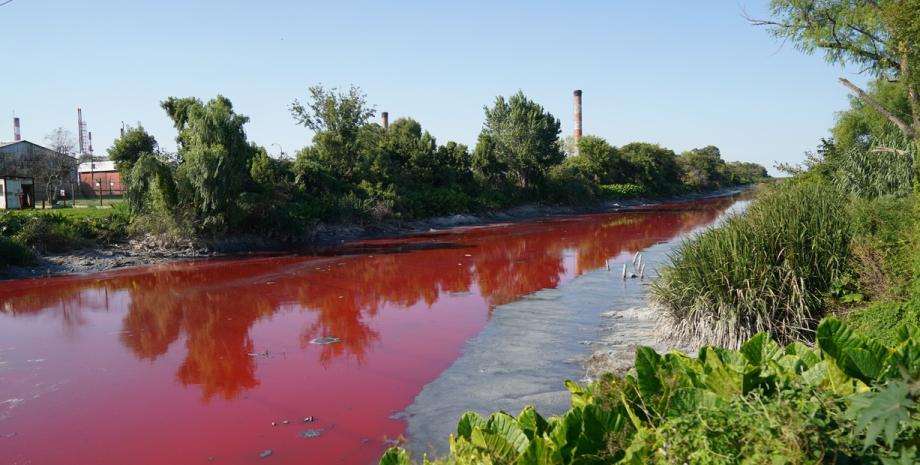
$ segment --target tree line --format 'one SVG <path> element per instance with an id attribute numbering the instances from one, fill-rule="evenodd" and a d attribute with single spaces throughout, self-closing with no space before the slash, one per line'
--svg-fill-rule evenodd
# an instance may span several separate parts
<path id="1" fill-rule="evenodd" d="M 126 200 L 132 214 L 144 228 L 162 231 L 217 235 L 233 232 L 265 232 L 282 238 L 295 236 L 306 227 L 317 222 L 357 222 L 396 218 L 411 218 L 503 208 L 534 201 L 564 204 L 582 204 L 632 196 L 658 196 L 751 183 L 767 177 L 766 169 L 754 163 L 724 162 L 718 148 L 710 146 L 679 153 L 651 143 L 632 143 L 617 148 L 598 136 L 584 136 L 576 143 L 561 140 L 560 120 L 520 92 L 507 98 L 499 97 L 485 109 L 485 121 L 474 149 L 452 141 L 441 144 L 413 118 L 399 118 L 385 128 L 372 120 L 377 113 L 357 86 L 342 90 L 313 86 L 305 100 L 296 100 L 288 107 L 296 122 L 315 133 L 311 144 L 298 151 L 292 159 L 271 157 L 265 148 L 248 140 L 244 127 L 249 118 L 236 112 L 230 100 L 220 95 L 206 102 L 196 98 L 169 98 L 160 103 L 177 131 L 177 152 L 160 151 L 157 141 L 139 123 L 114 141 L 108 152 L 127 184 Z"/>

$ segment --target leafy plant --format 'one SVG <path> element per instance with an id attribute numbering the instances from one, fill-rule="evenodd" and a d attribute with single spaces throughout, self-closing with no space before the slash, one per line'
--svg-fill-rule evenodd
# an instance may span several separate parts
<path id="1" fill-rule="evenodd" d="M 636 351 L 635 369 L 621 378 L 610 374 L 584 387 L 567 380 L 573 407 L 561 416 L 544 418 L 528 406 L 516 417 L 500 411 L 485 418 L 471 411 L 462 416 L 450 441 L 450 455 L 437 460 L 422 459 L 424 464 L 513 464 L 518 465 L 619 463 L 624 464 L 887 463 L 913 463 L 920 440 L 920 418 L 917 401 L 920 394 L 920 330 L 915 326 L 905 327 L 890 348 L 856 334 L 836 319 L 826 319 L 817 327 L 817 347 L 811 348 L 796 342 L 783 348 L 765 333 L 756 334 L 737 350 L 703 347 L 695 358 L 676 352 L 661 354 L 643 346 Z M 412 456 L 403 449 L 393 448 L 384 455 L 381 465 L 409 465 Z"/>

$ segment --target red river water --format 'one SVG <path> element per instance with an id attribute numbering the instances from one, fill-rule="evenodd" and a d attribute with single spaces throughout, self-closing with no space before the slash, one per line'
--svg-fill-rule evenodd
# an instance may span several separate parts
<path id="1" fill-rule="evenodd" d="M 729 198 L 657 206 L 640 211 L 575 216 L 478 227 L 459 228 L 402 238 L 353 242 L 318 253 L 184 262 L 89 275 L 0 282 L 0 464 L 259 464 L 264 463 L 369 464 L 405 434 L 406 422 L 394 416 L 457 358 L 465 342 L 485 328 L 495 307 L 541 289 L 555 287 L 610 262 L 627 262 L 635 252 L 710 223 L 733 202 Z M 338 338 L 338 342 L 315 344 L 322 337 Z"/>

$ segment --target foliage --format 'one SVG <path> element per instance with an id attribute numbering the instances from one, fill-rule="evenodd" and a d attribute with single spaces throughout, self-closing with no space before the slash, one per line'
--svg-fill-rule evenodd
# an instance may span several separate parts
<path id="1" fill-rule="evenodd" d="M 221 233 L 235 226 L 240 219 L 239 210 L 239 199 L 244 187 L 249 180 L 249 161 L 255 153 L 254 147 L 247 142 L 243 126 L 249 118 L 235 113 L 231 101 L 220 95 L 205 104 L 194 98 L 169 98 L 161 103 L 178 131 L 179 154 L 182 160 L 177 169 L 179 197 L 185 207 L 192 212 L 201 230 L 210 233 Z"/>
<path id="2" fill-rule="evenodd" d="M 107 244 L 119 241 L 127 235 L 129 216 L 125 208 L 111 208 L 109 209 L 78 209 L 94 213 L 77 215 L 54 212 L 34 211 L 17 211 L 0 214 L 0 236 L 17 263 L 29 259 L 31 253 L 16 252 L 20 247 L 42 253 L 59 253 L 96 244 Z"/>
<path id="3" fill-rule="evenodd" d="M 527 98 L 521 91 L 507 99 L 501 96 L 497 97 L 493 106 L 485 108 L 485 121 L 472 160 L 473 167 L 481 176 L 488 180 L 512 185 L 523 189 L 539 187 L 549 168 L 563 161 L 563 155 L 559 138 L 561 122 L 540 105 Z"/>
<path id="4" fill-rule="evenodd" d="M 11 266 L 9 265 L 22 266 L 27 265 L 33 262 L 35 257 L 29 248 L 14 240 L 5 236 L 0 235 L 0 267 Z"/>
<path id="5" fill-rule="evenodd" d="M 726 168 L 725 163 L 721 158 L 720 150 L 714 146 L 708 146 L 681 153 L 677 160 L 681 170 L 681 176 L 683 183 L 693 189 L 700 190 L 720 187 L 725 182 Z"/>
<path id="6" fill-rule="evenodd" d="M 626 183 L 628 184 L 609 184 L 601 185 L 600 188 L 601 196 L 606 199 L 622 199 L 633 198 L 643 196 L 648 194 L 648 191 L 640 185 Z"/>
<path id="7" fill-rule="evenodd" d="M 916 156 L 915 145 L 898 137 L 886 139 L 874 139 L 867 147 L 857 146 L 839 154 L 835 179 L 839 187 L 859 197 L 872 198 L 887 195 L 902 197 L 912 193 L 913 168 Z"/>
<path id="8" fill-rule="evenodd" d="M 685 243 L 661 272 L 661 278 L 652 285 L 652 297 L 668 324 L 673 337 L 687 343 L 707 343 L 734 348 L 757 332 L 765 331 L 782 341 L 808 340 L 823 311 L 823 297 L 844 270 L 848 261 L 851 229 L 846 216 L 844 198 L 835 191 L 817 183 L 790 181 L 766 190 L 743 215 L 730 217 L 721 227 L 707 231 Z"/>
<path id="9" fill-rule="evenodd" d="M 131 169 L 124 174 L 127 186 L 125 198 L 130 211 L 135 214 L 142 214 L 152 211 L 171 211 L 178 201 L 174 177 L 170 167 L 151 153 L 144 153 L 130 165 L 124 164 L 127 170 L 128 165 Z"/>
<path id="10" fill-rule="evenodd" d="M 841 82 L 855 92 L 860 99 L 896 126 L 903 135 L 916 141 L 920 141 L 920 43 L 920 0 L 771 0 L 770 5 L 773 20 L 755 21 L 755 24 L 767 25 L 774 36 L 790 41 L 806 53 L 823 52 L 827 61 L 840 64 L 853 63 L 876 77 L 900 82 L 908 91 L 910 112 L 898 114 L 898 108 L 890 102 L 880 102 L 842 77 Z"/>
<path id="11" fill-rule="evenodd" d="M 655 144 L 637 142 L 622 146 L 619 150 L 630 167 L 626 177 L 627 182 L 637 184 L 642 186 L 650 191 L 665 194 L 672 193 L 679 189 L 681 183 L 680 170 L 674 152 Z"/>
<path id="12" fill-rule="evenodd" d="M 157 143 L 154 137 L 145 131 L 142 125 L 138 124 L 138 127 L 129 127 L 113 144 L 108 150 L 108 155 L 110 160 L 114 161 L 118 170 L 123 176 L 131 172 L 134 164 L 144 155 L 151 155 L 156 153 L 157 149 Z"/>
<path id="13" fill-rule="evenodd" d="M 564 164 L 568 165 L 581 176 L 589 180 L 595 185 L 621 183 L 625 181 L 625 176 L 629 169 L 625 161 L 616 148 L 612 146 L 604 139 L 596 136 L 585 135 L 578 142 L 577 155 L 572 155 L 565 159 Z"/>
<path id="14" fill-rule="evenodd" d="M 912 325 L 904 328 L 890 347 L 854 334 L 838 320 L 826 319 L 817 328 L 817 347 L 811 348 L 796 342 L 783 348 L 762 332 L 745 341 L 737 351 L 708 347 L 701 348 L 696 359 L 675 351 L 662 355 L 647 347 L 637 348 L 634 370 L 622 377 L 607 375 L 584 387 L 567 380 L 572 406 L 563 416 L 544 418 L 528 406 L 515 418 L 501 411 L 484 418 L 471 411 L 461 416 L 456 435 L 450 438 L 450 456 L 432 462 L 425 457 L 424 464 L 514 464 L 518 465 L 619 463 L 623 464 L 886 463 L 911 463 L 920 441 L 920 415 L 916 406 L 920 390 L 920 329 Z M 406 451 L 393 447 L 382 457 L 381 465 L 408 465 L 412 459 Z"/>
<path id="15" fill-rule="evenodd" d="M 838 114 L 835 126 L 831 129 L 835 143 L 841 154 L 853 149 L 868 150 L 875 139 L 890 139 L 900 135 L 898 128 L 889 120 L 859 99 L 851 96 L 850 100 L 850 108 Z M 883 78 L 870 81 L 867 90 L 868 95 L 886 108 L 891 109 L 895 114 L 904 115 L 910 114 L 910 106 L 908 100 L 906 87 L 900 82 L 891 82 Z"/>
<path id="16" fill-rule="evenodd" d="M 360 133 L 365 127 L 368 119 L 374 116 L 375 110 L 367 105 L 366 97 L 359 88 L 352 86 L 347 91 L 341 92 L 334 88 L 328 90 L 320 85 L 309 87 L 309 100 L 305 103 L 295 100 L 289 108 L 294 120 L 316 133 L 313 139 L 316 159 L 327 166 L 330 171 L 336 175 L 355 182 L 361 177 L 364 166 L 361 162 L 362 148 L 359 143 Z"/>

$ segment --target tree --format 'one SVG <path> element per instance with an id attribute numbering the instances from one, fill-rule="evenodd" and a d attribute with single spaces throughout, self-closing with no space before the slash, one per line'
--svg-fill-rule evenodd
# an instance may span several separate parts
<path id="1" fill-rule="evenodd" d="M 564 162 L 596 185 L 616 183 L 623 182 L 626 169 L 625 162 L 617 149 L 609 144 L 605 139 L 595 136 L 588 135 L 581 137 L 577 144 L 577 155 L 570 155 Z"/>
<path id="2" fill-rule="evenodd" d="M 858 98 L 850 96 L 850 109 L 838 114 L 835 125 L 832 131 L 837 152 L 846 152 L 853 149 L 865 151 L 869 149 L 874 140 L 889 140 L 902 134 L 898 128 L 891 121 Z M 906 89 L 901 82 L 889 82 L 884 79 L 876 79 L 870 83 L 867 92 L 869 96 L 896 114 L 901 115 L 910 115 L 910 106 Z"/>
<path id="3" fill-rule="evenodd" d="M 49 148 L 59 153 L 66 155 L 73 155 L 76 144 L 73 134 L 68 130 L 62 127 L 58 127 L 44 137 L 49 144 Z"/>
<path id="4" fill-rule="evenodd" d="M 880 78 L 901 83 L 906 89 L 910 110 L 908 114 L 900 114 L 842 76 L 839 81 L 854 93 L 866 105 L 872 108 L 894 124 L 903 135 L 920 143 L 920 0 L 771 0 L 770 9 L 774 20 L 751 20 L 756 25 L 767 26 L 772 34 L 779 38 L 792 41 L 798 48 L 807 53 L 822 51 L 827 61 L 840 64 L 851 63 L 860 66 L 863 71 Z"/>
<path id="5" fill-rule="evenodd" d="M 130 172 L 135 162 L 145 154 L 155 154 L 157 150 L 157 143 L 154 137 L 146 132 L 142 125 L 138 124 L 138 126 L 133 128 L 129 127 L 122 136 L 116 139 L 111 147 L 107 150 L 109 159 L 115 162 L 117 168 L 123 175 Z"/>
<path id="6" fill-rule="evenodd" d="M 358 87 L 352 86 L 345 92 L 339 92 L 336 88 L 326 89 L 319 85 L 309 87 L 309 98 L 306 104 L 297 99 L 290 105 L 289 109 L 296 122 L 315 132 L 313 140 L 316 151 L 313 156 L 320 161 L 327 164 L 335 173 L 356 181 L 361 176 L 361 161 L 362 149 L 359 145 L 359 138 L 362 128 L 367 125 L 368 119 L 375 115 L 375 110 L 367 105 L 366 96 Z"/>
<path id="7" fill-rule="evenodd" d="M 681 176 L 683 183 L 694 189 L 708 189 L 716 187 L 722 184 L 725 171 L 725 163 L 721 158 L 720 150 L 714 146 L 705 146 L 707 147 L 694 149 L 683 153 L 678 157 L 678 163 L 681 169 Z"/>
<path id="8" fill-rule="evenodd" d="M 680 184 L 680 170 L 676 160 L 676 155 L 672 150 L 664 148 L 656 144 L 644 143 L 637 142 L 628 144 L 620 147 L 620 152 L 628 165 L 628 177 L 631 182 L 645 187 L 651 192 L 660 194 L 670 192 Z"/>
<path id="9" fill-rule="evenodd" d="M 473 166 L 485 178 L 509 182 L 515 186 L 524 189 L 538 187 L 549 168 L 561 162 L 564 157 L 559 139 L 560 129 L 560 121 L 538 104 L 528 99 L 521 91 L 507 99 L 501 96 L 497 97 L 492 108 L 484 107 L 486 119 L 473 155 Z"/>
<path id="10" fill-rule="evenodd" d="M 176 172 L 180 190 L 179 197 L 192 211 L 199 222 L 201 229 L 216 233 L 233 227 L 239 219 L 239 199 L 250 178 L 249 161 L 255 153 L 253 146 L 248 143 L 243 126 L 249 121 L 248 117 L 235 113 L 231 101 L 225 97 L 219 95 L 205 104 L 196 98 L 169 98 L 160 104 L 173 121 L 179 133 L 177 139 L 181 161 Z"/>

